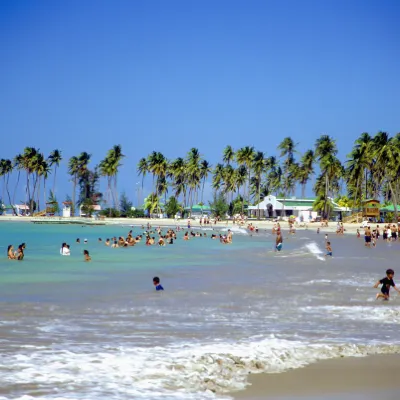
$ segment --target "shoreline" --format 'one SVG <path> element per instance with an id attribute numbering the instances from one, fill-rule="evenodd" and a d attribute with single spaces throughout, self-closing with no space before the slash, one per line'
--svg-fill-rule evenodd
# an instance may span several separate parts
<path id="1" fill-rule="evenodd" d="M 316 362 L 305 367 L 280 373 L 262 373 L 249 375 L 249 385 L 244 390 L 229 394 L 236 400 L 291 400 L 312 398 L 316 400 L 357 399 L 371 400 L 376 398 L 378 393 L 388 400 L 393 400 L 399 398 L 400 390 L 400 383 L 396 378 L 400 372 L 400 354 L 386 354 L 384 355 L 372 355 L 364 357 L 354 357 L 338 358 Z"/>
<path id="2" fill-rule="evenodd" d="M 100 221 L 107 225 L 133 225 L 137 226 L 146 225 L 149 223 L 153 226 L 187 226 L 187 219 L 176 220 L 174 219 L 160 219 L 138 218 L 106 218 Z M 296 227 L 296 230 L 306 231 L 304 230 L 316 231 L 319 227 L 321 232 L 336 233 L 336 223 L 332 221 L 328 227 L 321 227 L 321 223 L 309 223 L 307 227 Z M 0 216 L 0 222 L 15 222 L 32 223 L 35 217 Z M 240 226 L 230 221 L 220 221 L 216 225 L 212 224 L 204 226 L 202 227 L 216 228 L 237 227 L 246 229 L 246 224 Z M 252 223 L 261 229 L 272 229 L 274 222 L 262 220 L 248 220 L 248 223 Z M 361 229 L 359 224 L 344 223 L 345 233 L 356 233 L 357 229 Z M 70 218 L 76 221 L 89 222 L 93 222 L 96 220 L 80 217 L 72 217 Z M 191 220 L 191 229 L 201 228 L 201 227 L 198 221 Z M 36 219 L 43 219 L 47 218 L 52 219 L 59 219 L 63 221 L 67 220 L 69 218 L 57 217 L 36 217 Z M 287 223 L 286 221 L 281 223 L 281 228 L 284 230 L 288 229 Z"/>

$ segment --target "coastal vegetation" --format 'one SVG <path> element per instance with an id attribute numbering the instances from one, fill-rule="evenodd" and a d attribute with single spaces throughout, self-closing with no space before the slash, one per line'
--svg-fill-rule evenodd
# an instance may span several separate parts
<path id="1" fill-rule="evenodd" d="M 394 205 L 394 218 L 397 219 L 397 206 L 400 199 L 400 168 L 397 161 L 400 157 L 400 134 L 391 137 L 385 132 L 379 132 L 373 136 L 367 133 L 362 133 L 345 159 L 339 159 L 337 143 L 330 135 L 323 135 L 318 138 L 313 147 L 300 154 L 297 145 L 291 137 L 284 138 L 278 146 L 275 154 L 267 154 L 248 145 L 235 150 L 230 144 L 222 150 L 221 161 L 212 166 L 197 148 L 191 148 L 186 155 L 170 160 L 157 150 L 139 160 L 136 167 L 143 191 L 145 177 L 151 176 L 152 190 L 146 197 L 141 208 L 151 214 L 162 211 L 171 216 L 190 210 L 194 204 L 203 204 L 206 182 L 210 182 L 213 193 L 210 203 L 211 208 L 226 213 L 244 212 L 248 205 L 257 204 L 269 193 L 288 199 L 299 189 L 303 198 L 312 179 L 314 183 L 312 189 L 316 197 L 314 209 L 327 216 L 332 208 L 331 198 L 350 208 L 359 208 L 363 199 L 379 198 Z M 93 205 L 104 204 L 109 215 L 127 216 L 132 214 L 132 204 L 124 194 L 118 199 L 117 176 L 125 156 L 120 145 L 115 145 L 98 165 L 90 168 L 91 154 L 83 152 L 68 159 L 68 171 L 71 181 L 71 194 L 69 198 L 74 211 L 79 205 L 89 209 Z M 41 210 L 54 201 L 57 182 L 57 169 L 64 158 L 60 150 L 55 149 L 47 157 L 34 147 L 26 147 L 22 153 L 11 159 L 0 159 L 0 168 L 2 205 L 6 200 L 11 205 L 15 204 L 18 185 L 23 181 L 25 192 L 24 204 L 28 205 L 30 212 Z M 53 174 L 51 196 L 47 202 L 47 180 Z M 107 188 L 104 196 L 99 190 L 100 179 L 105 179 Z M 10 187 L 10 174 L 16 174 L 14 191 Z"/>

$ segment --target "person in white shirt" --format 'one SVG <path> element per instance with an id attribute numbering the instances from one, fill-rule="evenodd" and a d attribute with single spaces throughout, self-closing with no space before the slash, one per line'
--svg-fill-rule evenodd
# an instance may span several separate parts
<path id="1" fill-rule="evenodd" d="M 63 243 L 61 248 L 60 250 L 60 254 L 64 256 L 70 256 L 70 249 L 69 245 L 68 245 L 65 243 Z"/>

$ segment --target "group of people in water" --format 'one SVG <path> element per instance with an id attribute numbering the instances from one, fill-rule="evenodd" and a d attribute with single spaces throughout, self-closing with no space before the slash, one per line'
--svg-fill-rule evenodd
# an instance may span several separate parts
<path id="1" fill-rule="evenodd" d="M 8 245 L 7 251 L 7 255 L 9 260 L 15 260 L 22 261 L 24 258 L 24 251 L 26 247 L 26 245 L 27 244 L 23 243 L 19 245 L 16 251 L 14 249 L 13 245 Z"/>
<path id="2" fill-rule="evenodd" d="M 365 246 L 370 248 L 370 246 L 375 247 L 378 239 L 382 236 L 383 241 L 388 242 L 392 242 L 397 241 L 400 235 L 400 224 L 387 224 L 381 228 L 378 224 L 374 229 L 369 226 L 365 227 L 364 234 L 364 238 Z M 356 234 L 359 239 L 361 234 L 358 228 Z"/>

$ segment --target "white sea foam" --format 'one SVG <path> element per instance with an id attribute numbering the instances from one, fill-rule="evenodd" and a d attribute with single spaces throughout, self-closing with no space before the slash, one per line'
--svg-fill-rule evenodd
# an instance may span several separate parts
<path id="1" fill-rule="evenodd" d="M 312 255 L 314 255 L 317 259 L 321 260 L 325 260 L 325 258 L 321 256 L 323 253 L 323 252 L 318 246 L 316 242 L 312 242 L 305 245 L 305 246 Z"/>
<path id="2" fill-rule="evenodd" d="M 302 308 L 302 311 L 309 312 L 314 314 L 318 312 L 325 313 L 327 318 L 342 318 L 354 321 L 365 321 L 378 322 L 384 324 L 400 324 L 400 306 L 381 307 L 383 306 L 378 302 L 376 306 L 326 306 L 306 307 Z"/>
<path id="3" fill-rule="evenodd" d="M 248 231 L 246 229 L 238 227 L 239 226 L 231 226 L 233 227 L 229 227 L 221 229 L 222 232 L 227 232 L 229 230 L 234 234 L 248 235 Z"/>
<path id="4" fill-rule="evenodd" d="M 20 385 L 29 384 L 44 388 L 40 391 L 50 394 L 34 399 L 80 399 L 84 390 L 86 400 L 95 400 L 102 396 L 111 399 L 118 399 L 126 397 L 141 399 L 195 399 L 202 400 L 220 398 L 223 393 L 244 388 L 247 382 L 248 372 L 281 372 L 291 368 L 299 368 L 315 361 L 344 356 L 364 356 L 369 354 L 400 353 L 400 346 L 360 346 L 348 344 L 317 344 L 279 339 L 272 336 L 262 340 L 251 338 L 247 342 L 233 343 L 220 342 L 208 343 L 185 343 L 163 347 L 145 348 L 141 347 L 103 346 L 90 352 L 85 348 L 75 347 L 74 351 L 49 349 L 5 356 L 1 356 L 2 372 L 0 380 L 2 388 L 16 383 Z M 55 386 L 64 397 L 58 397 L 54 390 Z M 29 400 L 30 396 L 21 396 L 19 400 Z"/>

